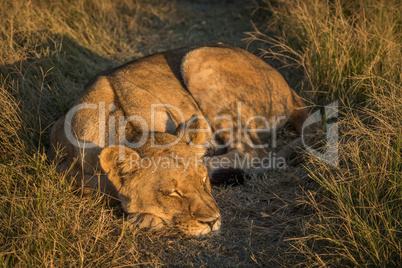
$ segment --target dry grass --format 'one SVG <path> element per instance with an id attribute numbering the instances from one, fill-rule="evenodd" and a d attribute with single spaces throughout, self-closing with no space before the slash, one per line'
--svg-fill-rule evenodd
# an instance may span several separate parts
<path id="1" fill-rule="evenodd" d="M 236 4 L 218 1 L 200 3 L 188 1 L 86 1 L 82 0 L 70 1 L 1 1 L 0 74 L 0 117 L 1 168 L 0 191 L 0 266 L 36 267 L 107 267 L 140 265 L 159 266 L 170 264 L 176 266 L 241 266 L 268 263 L 278 264 L 278 256 L 285 244 L 279 235 L 294 232 L 296 223 L 282 212 L 293 206 L 295 192 L 284 192 L 282 198 L 275 189 L 281 186 L 280 177 L 284 174 L 273 174 L 267 182 L 257 178 L 242 188 L 215 188 L 214 192 L 223 212 L 224 232 L 219 236 L 194 239 L 178 234 L 173 230 L 155 233 L 139 231 L 125 222 L 123 214 L 119 207 L 110 207 L 98 196 L 83 198 L 73 191 L 69 181 L 63 174 L 56 174 L 54 163 L 48 163 L 46 151 L 49 144 L 48 131 L 52 122 L 66 112 L 87 81 L 98 72 L 127 60 L 158 51 L 192 44 L 222 41 L 237 45 L 246 45 L 240 40 L 246 36 L 241 32 L 250 29 L 248 3 Z"/>
<path id="2" fill-rule="evenodd" d="M 150 266 L 289 266 L 293 265 L 326 266 L 396 266 L 401 263 L 401 155 L 402 133 L 400 124 L 401 112 L 401 24 L 396 1 L 366 0 L 349 6 L 346 1 L 328 5 L 323 1 L 274 1 L 262 3 L 253 18 L 275 34 L 275 40 L 256 32 L 253 38 L 265 41 L 251 45 L 264 47 L 276 66 L 286 66 L 281 70 L 292 86 L 315 104 L 323 105 L 337 98 L 342 104 L 342 116 L 339 120 L 341 164 L 338 168 L 330 168 L 307 156 L 285 171 L 270 171 L 262 178 L 253 178 L 241 187 L 217 187 L 212 190 L 222 211 L 223 231 L 219 236 L 193 239 L 169 230 L 155 233 L 140 231 L 126 223 L 120 207 L 110 207 L 98 196 L 83 199 L 74 191 L 65 175 L 56 173 L 54 163 L 49 163 L 46 156 L 49 125 L 68 110 L 71 103 L 89 79 L 98 72 L 133 58 L 163 50 L 193 44 L 221 41 L 245 47 L 243 31 L 251 31 L 250 16 L 253 7 L 249 1 L 114 1 L 110 0 L 6 1 L 0 3 L 0 173 L 0 266 L 35 267 L 105 267 L 145 265 Z"/>
<path id="3" fill-rule="evenodd" d="M 340 136 L 339 145 L 340 164 L 337 168 L 326 165 L 311 157 L 306 164 L 312 179 L 319 183 L 324 193 L 307 192 L 307 198 L 300 201 L 313 208 L 316 215 L 304 223 L 305 232 L 304 236 L 293 238 L 295 251 L 305 258 L 301 263 L 310 266 L 361 266 L 400 267 L 402 263 L 402 206 L 402 163 L 401 159 L 402 137 L 401 117 L 402 113 L 402 82 L 401 78 L 402 62 L 402 21 L 400 15 L 402 5 L 400 1 L 382 1 L 378 0 L 354 1 L 310 1 L 266 1 L 267 7 L 272 14 L 271 23 L 282 27 L 270 28 L 278 34 L 274 39 L 256 31 L 251 34 L 250 41 L 261 41 L 267 44 L 264 54 L 275 61 L 279 61 L 288 66 L 288 72 L 299 73 L 303 82 L 294 85 L 315 104 L 324 105 L 336 100 L 340 102 L 340 116 L 338 123 Z"/>

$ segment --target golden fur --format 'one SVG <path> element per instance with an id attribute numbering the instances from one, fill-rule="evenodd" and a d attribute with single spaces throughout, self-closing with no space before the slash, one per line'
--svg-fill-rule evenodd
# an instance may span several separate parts
<path id="1" fill-rule="evenodd" d="M 114 69 L 100 73 L 92 79 L 74 105 L 94 104 L 94 106 L 79 106 L 70 119 L 68 114 L 57 121 L 51 131 L 51 157 L 55 158 L 59 148 L 63 148 L 63 155 L 58 168 L 75 175 L 79 186 L 100 190 L 120 199 L 125 210 L 142 227 L 158 228 L 166 224 L 175 226 L 192 235 L 200 235 L 220 229 L 220 216 L 218 207 L 211 194 L 208 172 L 213 182 L 220 169 L 206 164 L 207 170 L 201 162 L 183 160 L 173 167 L 155 169 L 133 165 L 133 155 L 138 165 L 140 159 L 185 159 L 201 158 L 206 154 L 221 159 L 228 158 L 229 173 L 237 174 L 236 168 L 231 170 L 236 156 L 241 158 L 248 154 L 258 158 L 268 154 L 267 148 L 255 148 L 249 144 L 262 145 L 269 135 L 256 131 L 242 131 L 249 118 L 263 116 L 278 129 L 289 120 L 299 132 L 308 113 L 303 103 L 278 72 L 256 56 L 242 49 L 222 44 L 195 46 L 156 54 L 133 61 Z M 263 129 L 265 123 L 260 120 L 248 121 L 248 128 Z M 139 148 L 131 149 L 124 145 L 139 143 L 144 134 L 149 136 Z M 228 128 L 242 135 L 230 135 Z M 221 116 L 227 120 L 213 120 Z M 175 145 L 163 146 L 176 142 Z M 72 142 L 71 135 L 77 143 Z M 226 145 L 218 147 L 217 143 Z"/>

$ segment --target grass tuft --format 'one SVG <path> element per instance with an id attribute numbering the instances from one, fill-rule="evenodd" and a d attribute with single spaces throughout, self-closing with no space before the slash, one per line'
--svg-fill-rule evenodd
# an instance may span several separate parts
<path id="1" fill-rule="evenodd" d="M 272 14 L 270 30 L 279 35 L 274 38 L 257 30 L 250 34 L 250 41 L 259 41 L 265 43 L 264 55 L 272 60 L 285 63 L 290 72 L 301 72 L 304 82 L 297 85 L 298 89 L 315 104 L 324 105 L 337 100 L 341 103 L 341 115 L 337 122 L 340 134 L 339 147 L 340 164 L 337 168 L 326 165 L 310 156 L 307 165 L 311 178 L 319 184 L 322 190 L 318 192 L 307 192 L 301 202 L 313 208 L 316 214 L 304 223 L 305 235 L 292 239 L 294 250 L 304 257 L 304 263 L 309 266 L 359 266 L 398 267 L 402 265 L 402 206 L 402 169 L 401 154 L 402 128 L 400 119 L 402 115 L 402 82 L 401 78 L 402 62 L 402 37 L 400 12 L 402 5 L 400 1 L 363 0 L 359 1 L 312 1 L 265 1 L 267 7 Z"/>

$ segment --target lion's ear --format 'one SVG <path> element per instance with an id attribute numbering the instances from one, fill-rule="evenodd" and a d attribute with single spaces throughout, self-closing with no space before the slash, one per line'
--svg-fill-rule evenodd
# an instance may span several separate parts
<path id="1" fill-rule="evenodd" d="M 179 137 L 189 145 L 203 145 L 206 141 L 210 139 L 212 133 L 210 125 L 207 119 L 203 116 L 193 115 L 190 119 L 182 123 L 178 126 L 176 130 L 175 135 Z"/>
<path id="2" fill-rule="evenodd" d="M 137 152 L 125 146 L 117 146 L 115 147 L 108 147 L 103 149 L 99 157 L 100 159 L 100 164 L 105 173 L 107 174 L 109 179 L 113 184 L 116 188 L 118 190 L 122 187 L 122 175 L 129 172 L 133 172 L 134 167 L 133 166 L 133 160 L 140 157 Z"/>

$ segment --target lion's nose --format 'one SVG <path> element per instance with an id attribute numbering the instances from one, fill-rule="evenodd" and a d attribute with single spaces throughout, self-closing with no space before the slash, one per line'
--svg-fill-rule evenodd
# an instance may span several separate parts
<path id="1" fill-rule="evenodd" d="M 221 217 L 217 217 L 211 220 L 203 221 L 199 220 L 200 223 L 208 225 L 212 230 L 213 228 L 213 227 L 215 224 L 220 218 Z"/>

